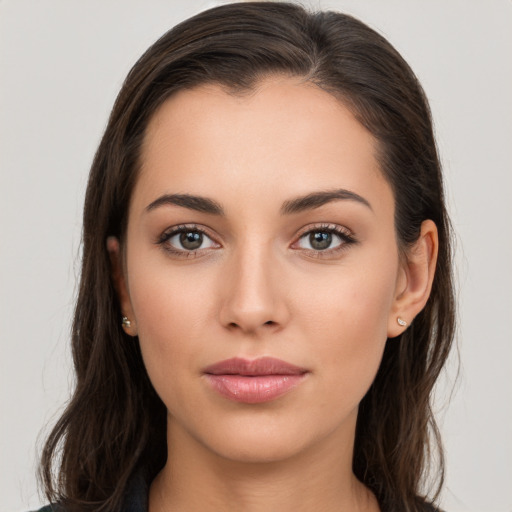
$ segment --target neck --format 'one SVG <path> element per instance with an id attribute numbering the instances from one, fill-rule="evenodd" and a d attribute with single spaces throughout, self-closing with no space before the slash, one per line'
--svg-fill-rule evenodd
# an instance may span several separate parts
<path id="1" fill-rule="evenodd" d="M 283 512 L 308 512 L 320 510 L 324 512 L 338 512 L 345 509 L 354 512 L 374 512 L 379 510 L 375 497 L 352 473 L 352 446 L 343 448 L 338 445 L 335 449 L 325 438 L 319 446 L 314 446 L 285 460 L 262 462 L 243 462 L 226 458 L 207 449 L 170 422 L 168 433 L 169 456 L 167 464 L 152 483 L 150 493 L 150 512 L 211 512 L 221 510 L 225 512 L 267 512 L 274 509 Z"/>

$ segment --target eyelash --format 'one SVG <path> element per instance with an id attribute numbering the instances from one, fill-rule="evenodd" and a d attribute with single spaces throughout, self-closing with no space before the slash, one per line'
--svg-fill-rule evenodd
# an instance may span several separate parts
<path id="1" fill-rule="evenodd" d="M 317 258 L 327 258 L 338 254 L 347 249 L 348 246 L 358 243 L 351 230 L 332 224 L 317 224 L 319 225 L 310 226 L 299 234 L 297 240 L 292 246 L 297 244 L 301 240 L 315 232 L 335 234 L 340 240 L 340 244 L 332 249 L 319 250 L 309 249 L 297 249 L 308 253 L 311 256 Z M 207 231 L 195 224 L 181 225 L 173 227 L 166 231 L 157 239 L 156 244 L 161 245 L 166 252 L 174 256 L 184 258 L 191 258 L 196 257 L 198 253 L 209 249 L 183 250 L 175 248 L 168 243 L 171 238 L 182 233 L 199 233 L 210 239 L 214 244 L 218 245 L 213 238 Z"/>
<path id="2" fill-rule="evenodd" d="M 171 238 L 182 233 L 200 233 L 216 243 L 206 230 L 194 224 L 186 225 L 179 225 L 164 231 L 157 241 L 156 243 L 162 246 L 165 251 L 174 256 L 185 258 L 195 257 L 198 252 L 206 250 L 204 249 L 189 250 L 183 249 L 184 250 L 177 249 L 168 243 Z"/>
<path id="3" fill-rule="evenodd" d="M 298 240 L 293 245 L 297 244 L 300 240 L 313 233 L 328 233 L 336 235 L 340 240 L 340 244 L 333 248 L 323 250 L 301 249 L 308 252 L 310 256 L 317 258 L 327 258 L 332 257 L 346 250 L 349 246 L 358 243 L 353 233 L 346 228 L 332 224 L 325 224 L 310 225 L 298 235 Z"/>

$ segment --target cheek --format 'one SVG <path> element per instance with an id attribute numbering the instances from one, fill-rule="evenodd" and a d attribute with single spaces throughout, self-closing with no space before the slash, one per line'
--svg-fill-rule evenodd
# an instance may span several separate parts
<path id="1" fill-rule="evenodd" d="M 182 329 L 189 331 L 197 327 L 201 322 L 205 312 L 209 309 L 212 295 L 210 288 L 211 276 L 208 268 L 187 265 L 185 261 L 183 266 L 174 262 L 169 261 L 161 248 L 151 249 L 134 247 L 131 257 L 132 264 L 128 268 L 130 298 L 136 315 L 139 332 L 147 332 L 160 333 L 167 337 L 175 333 L 179 335 Z"/>
<path id="2" fill-rule="evenodd" d="M 207 279 L 189 279 L 187 272 L 172 270 L 169 265 L 148 265 L 141 268 L 133 267 L 130 276 L 130 295 L 136 318 L 140 344 L 143 357 L 148 373 L 156 388 L 162 383 L 166 386 L 171 385 L 175 390 L 180 384 L 179 376 L 187 372 L 199 372 L 197 356 L 204 348 L 205 325 L 212 316 L 212 294 Z"/>
<path id="3" fill-rule="evenodd" d="M 358 404 L 372 383 L 378 369 L 387 338 L 388 315 L 393 301 L 395 289 L 396 266 L 391 261 L 386 270 L 386 263 L 379 265 L 355 267 L 338 272 L 336 277 L 317 282 L 316 292 L 301 295 L 301 329 L 305 332 L 309 332 L 308 339 L 315 340 L 313 352 L 321 370 L 318 375 L 324 375 L 326 389 L 339 389 L 342 395 L 351 396 Z"/>
<path id="4" fill-rule="evenodd" d="M 379 333 L 385 337 L 387 330 L 387 320 L 394 299 L 397 268 L 393 261 L 367 264 L 363 261 L 359 264 L 333 269 L 328 273 L 318 273 L 312 276 L 307 275 L 297 276 L 296 281 L 302 280 L 301 284 L 297 284 L 295 296 L 300 298 L 296 301 L 296 307 L 301 309 L 300 316 L 305 316 L 313 328 L 332 330 L 359 338 L 365 338 L 371 333 Z"/>

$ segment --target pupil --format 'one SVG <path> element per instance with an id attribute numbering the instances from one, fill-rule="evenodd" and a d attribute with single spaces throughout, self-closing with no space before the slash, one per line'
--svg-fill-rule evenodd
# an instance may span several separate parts
<path id="1" fill-rule="evenodd" d="M 180 234 L 180 242 L 185 249 L 190 250 L 194 250 L 199 248 L 202 244 L 202 239 L 203 237 L 201 233 L 195 232 L 185 232 Z"/>
<path id="2" fill-rule="evenodd" d="M 332 234 L 328 232 L 315 232 L 310 234 L 310 243 L 313 248 L 318 250 L 322 250 L 326 249 L 331 245 L 332 239 Z"/>

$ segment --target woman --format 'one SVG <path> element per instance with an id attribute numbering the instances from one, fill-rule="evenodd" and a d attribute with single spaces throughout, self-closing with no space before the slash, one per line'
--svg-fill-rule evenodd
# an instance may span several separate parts
<path id="1" fill-rule="evenodd" d="M 449 222 L 445 210 L 441 175 L 427 101 L 412 71 L 387 41 L 356 19 L 335 12 L 309 13 L 294 4 L 256 2 L 226 5 L 203 12 L 170 30 L 141 57 L 129 74 L 118 97 L 92 167 L 85 201 L 82 274 L 73 330 L 73 350 L 77 384 L 73 398 L 47 441 L 42 458 L 42 475 L 48 498 L 64 510 L 205 511 L 212 510 L 433 511 L 423 481 L 432 453 L 428 435 L 439 438 L 430 407 L 430 393 L 450 350 L 454 329 Z M 437 483 L 442 483 L 442 449 Z"/>

